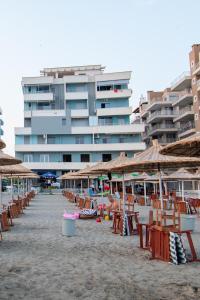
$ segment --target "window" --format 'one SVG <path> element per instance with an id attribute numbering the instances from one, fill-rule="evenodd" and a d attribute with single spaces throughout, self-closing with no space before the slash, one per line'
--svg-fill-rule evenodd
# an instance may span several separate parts
<path id="1" fill-rule="evenodd" d="M 40 162 L 49 162 L 49 154 L 40 154 Z"/>
<path id="2" fill-rule="evenodd" d="M 194 98 L 194 102 L 198 101 L 197 100 L 197 96 L 195 94 Z"/>
<path id="3" fill-rule="evenodd" d="M 66 126 L 66 118 L 63 118 L 62 121 L 62 126 Z"/>
<path id="4" fill-rule="evenodd" d="M 101 103 L 101 108 L 110 108 L 110 103 L 108 102 L 104 103 Z"/>
<path id="5" fill-rule="evenodd" d="M 47 136 L 47 144 L 55 144 L 56 142 L 56 137 L 54 136 Z"/>
<path id="6" fill-rule="evenodd" d="M 125 124 L 125 120 L 124 117 L 118 117 L 118 125 L 124 125 Z"/>
<path id="7" fill-rule="evenodd" d="M 103 126 L 106 125 L 112 125 L 112 117 L 108 117 L 106 118 L 99 118 L 99 125 Z"/>
<path id="8" fill-rule="evenodd" d="M 196 80 L 195 76 L 192 80 L 192 81 L 193 86 L 196 82 Z"/>
<path id="9" fill-rule="evenodd" d="M 63 157 L 63 162 L 71 162 L 72 160 L 71 154 L 64 154 Z"/>
<path id="10" fill-rule="evenodd" d="M 90 155 L 88 154 L 81 154 L 81 162 L 90 162 Z"/>
<path id="11" fill-rule="evenodd" d="M 105 162 L 112 160 L 112 155 L 110 154 L 102 154 L 102 161 Z"/>
<path id="12" fill-rule="evenodd" d="M 125 138 L 123 137 L 119 137 L 119 143 L 124 143 L 125 142 Z"/>
<path id="13" fill-rule="evenodd" d="M 24 136 L 24 144 L 30 144 L 30 136 Z"/>
<path id="14" fill-rule="evenodd" d="M 195 120 L 198 120 L 198 113 L 196 113 L 195 116 Z"/>
<path id="15" fill-rule="evenodd" d="M 109 136 L 106 136 L 102 137 L 102 143 L 105 144 L 109 143 L 110 141 L 110 137 Z"/>
<path id="16" fill-rule="evenodd" d="M 84 144 L 84 137 L 82 136 L 76 136 L 75 141 L 76 144 Z"/>
<path id="17" fill-rule="evenodd" d="M 23 161 L 26 162 L 33 162 L 33 155 L 31 154 L 24 154 L 24 157 Z"/>

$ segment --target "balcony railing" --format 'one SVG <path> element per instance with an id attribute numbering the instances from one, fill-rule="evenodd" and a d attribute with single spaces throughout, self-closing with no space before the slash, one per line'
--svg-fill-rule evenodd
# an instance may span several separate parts
<path id="1" fill-rule="evenodd" d="M 158 138 L 158 142 L 161 144 L 171 143 L 176 141 L 177 139 L 173 137 L 168 137 L 164 138 Z"/>
<path id="2" fill-rule="evenodd" d="M 195 72 L 199 67 L 200 69 L 200 60 L 198 63 L 194 64 L 193 68 L 192 66 L 192 71 Z"/>
<path id="3" fill-rule="evenodd" d="M 187 77 L 190 76 L 190 72 L 188 71 L 186 71 L 182 73 L 171 82 L 171 87 L 175 86 L 177 83 L 183 79 L 185 78 L 183 77 Z"/>
<path id="4" fill-rule="evenodd" d="M 183 125 L 182 126 L 179 130 L 179 134 L 183 133 L 184 132 L 195 128 L 195 123 L 191 121 L 189 121 Z"/>
<path id="5" fill-rule="evenodd" d="M 193 112 L 193 107 L 191 106 L 187 106 L 183 108 L 184 109 L 179 110 L 179 116 L 180 116 L 186 113 L 187 112 Z"/>
<path id="6" fill-rule="evenodd" d="M 198 80 L 197 82 L 197 86 L 199 89 L 200 85 L 200 80 Z"/>
<path id="7" fill-rule="evenodd" d="M 172 117 L 177 114 L 175 111 L 163 110 L 161 111 L 156 111 L 152 113 L 151 114 L 147 119 L 147 121 L 151 120 L 153 117 L 158 116 L 172 116 Z"/>

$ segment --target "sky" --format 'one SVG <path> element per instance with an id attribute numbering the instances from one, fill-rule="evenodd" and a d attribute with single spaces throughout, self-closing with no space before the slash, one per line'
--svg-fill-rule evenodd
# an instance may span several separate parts
<path id="1" fill-rule="evenodd" d="M 200 0 L 194 0 L 72 0 L 0 0 L 0 86 L 1 90 L 0 99 L 0 106 L 3 110 L 4 130 L 3 138 L 7 145 L 5 152 L 9 154 L 14 154 L 14 127 L 23 127 L 23 97 L 21 87 L 22 76 L 38 76 L 43 67 L 51 67 L 93 64 L 101 64 L 106 66 L 106 72 L 132 70 L 131 86 L 133 90 L 132 105 L 136 108 L 141 94 L 145 96 L 147 90 L 161 90 L 169 86 L 172 81 L 183 72 L 189 70 L 188 54 L 193 44 L 200 42 L 199 22 Z"/>

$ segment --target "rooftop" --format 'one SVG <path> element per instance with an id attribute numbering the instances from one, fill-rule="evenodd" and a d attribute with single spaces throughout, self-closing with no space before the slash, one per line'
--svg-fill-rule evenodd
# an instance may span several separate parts
<path id="1" fill-rule="evenodd" d="M 84 66 L 75 66 L 63 67 L 45 68 L 44 69 L 40 71 L 40 74 L 44 76 L 51 76 L 57 74 L 62 74 L 62 76 L 67 75 L 74 75 L 75 72 L 93 71 L 99 71 L 103 72 L 105 68 L 105 66 L 99 65 L 86 65 Z"/>

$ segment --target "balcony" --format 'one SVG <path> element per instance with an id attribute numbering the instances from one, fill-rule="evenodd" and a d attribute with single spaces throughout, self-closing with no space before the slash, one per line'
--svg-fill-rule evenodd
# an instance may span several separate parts
<path id="1" fill-rule="evenodd" d="M 179 113 L 177 117 L 175 119 L 174 117 L 174 122 L 181 121 L 186 121 L 192 118 L 194 118 L 194 114 L 193 107 L 191 106 L 187 106 L 183 108 L 184 109 L 179 110 Z"/>
<path id="2" fill-rule="evenodd" d="M 200 91 L 200 80 L 198 80 L 196 84 L 197 84 L 197 91 Z"/>
<path id="3" fill-rule="evenodd" d="M 86 99 L 87 101 L 88 97 L 88 92 L 86 91 L 78 91 L 76 92 L 65 92 L 65 100 L 77 100 Z"/>
<path id="4" fill-rule="evenodd" d="M 168 99 L 167 100 L 163 98 L 155 98 L 150 100 L 152 101 L 150 102 L 148 106 L 147 104 L 146 111 L 148 112 L 156 110 L 160 110 L 163 106 L 166 107 L 166 106 L 168 107 L 172 107 L 172 101 Z M 142 117 L 145 115 L 143 112 Z"/>
<path id="5" fill-rule="evenodd" d="M 200 75 L 200 60 L 199 62 L 195 64 L 192 68 L 192 74 L 195 75 Z"/>
<path id="6" fill-rule="evenodd" d="M 104 81 L 109 81 L 126 80 L 130 80 L 131 76 L 131 71 L 126 71 L 122 72 L 118 72 L 108 73 L 104 73 L 96 75 L 95 74 L 95 79 L 97 82 Z"/>
<path id="7" fill-rule="evenodd" d="M 145 144 L 142 142 L 135 142 L 131 143 L 121 143 L 89 144 L 20 144 L 15 145 L 15 151 L 18 152 L 82 152 L 94 152 L 115 151 L 141 151 L 145 150 Z"/>
<path id="8" fill-rule="evenodd" d="M 186 89 L 186 90 L 180 93 L 179 95 L 179 99 L 172 104 L 173 107 L 180 105 L 178 106 L 184 106 L 188 104 L 192 104 L 193 100 L 193 96 L 192 91 L 191 89 Z"/>
<path id="9" fill-rule="evenodd" d="M 52 101 L 54 100 L 53 93 L 51 92 L 47 92 L 49 93 L 42 92 L 44 93 L 30 93 L 24 94 L 24 101 L 37 102 L 41 101 L 43 102 L 47 102 Z"/>
<path id="10" fill-rule="evenodd" d="M 99 99 L 117 98 L 127 98 L 131 97 L 132 93 L 132 90 L 130 89 L 122 89 L 116 90 L 115 88 L 115 90 L 99 91 L 96 92 L 96 98 Z"/>
<path id="11" fill-rule="evenodd" d="M 96 163 L 92 162 L 86 162 L 88 163 L 80 162 L 27 162 L 25 163 L 24 161 L 23 166 L 24 166 L 32 170 L 79 170 L 85 168 L 89 165 L 93 165 Z"/>
<path id="12" fill-rule="evenodd" d="M 156 111 L 150 114 L 148 118 L 147 119 L 147 123 L 151 123 L 152 121 L 155 122 L 160 120 L 161 119 L 173 119 L 173 118 L 176 113 L 176 112 L 168 110 L 163 110 L 159 111 Z"/>
<path id="13" fill-rule="evenodd" d="M 172 132 L 176 132 L 179 130 L 173 125 L 175 124 L 157 124 L 153 126 L 152 125 L 151 129 L 149 129 L 148 133 L 149 135 L 153 135 L 160 132 L 167 132 L 165 133 Z"/>
<path id="14" fill-rule="evenodd" d="M 15 127 L 15 135 L 31 135 L 32 132 L 31 127 Z"/>
<path id="15" fill-rule="evenodd" d="M 71 118 L 88 118 L 89 116 L 89 114 L 88 109 L 73 109 L 75 110 L 71 110 Z"/>
<path id="16" fill-rule="evenodd" d="M 130 124 L 126 125 L 115 125 L 97 126 L 89 126 L 75 127 L 71 127 L 71 133 L 74 134 L 101 134 L 101 133 L 105 134 L 105 133 L 109 134 L 113 134 L 134 133 L 140 133 L 144 132 L 144 124 Z"/>
<path id="17" fill-rule="evenodd" d="M 43 118 L 44 116 L 47 117 L 60 116 L 65 117 L 66 115 L 65 110 L 56 110 L 52 109 L 50 110 L 36 110 L 24 111 L 24 116 L 25 118 L 38 117 L 42 116 Z"/>
<path id="18" fill-rule="evenodd" d="M 111 108 L 103 108 L 97 109 L 97 116 L 112 116 L 127 115 L 131 115 L 132 111 L 132 108 L 130 107 L 115 107 Z"/>
<path id="19" fill-rule="evenodd" d="M 175 142 L 176 140 L 177 142 L 177 139 L 173 137 L 161 137 L 163 138 L 158 138 L 158 140 L 159 144 L 163 144 L 162 145 Z"/>
<path id="20" fill-rule="evenodd" d="M 54 77 L 52 76 L 39 76 L 37 77 L 23 77 L 22 80 L 22 86 L 27 85 L 38 85 L 49 84 L 53 84 L 54 80 Z"/>
<path id="21" fill-rule="evenodd" d="M 186 71 L 188 72 L 184 72 L 175 79 L 171 84 L 171 90 L 174 91 L 181 91 L 188 88 L 191 88 L 191 77 L 190 72 Z"/>
<path id="22" fill-rule="evenodd" d="M 182 126 L 179 130 L 178 133 L 178 137 L 180 138 L 184 138 L 193 134 L 196 132 L 195 125 L 194 121 L 189 121 L 183 125 Z"/>

